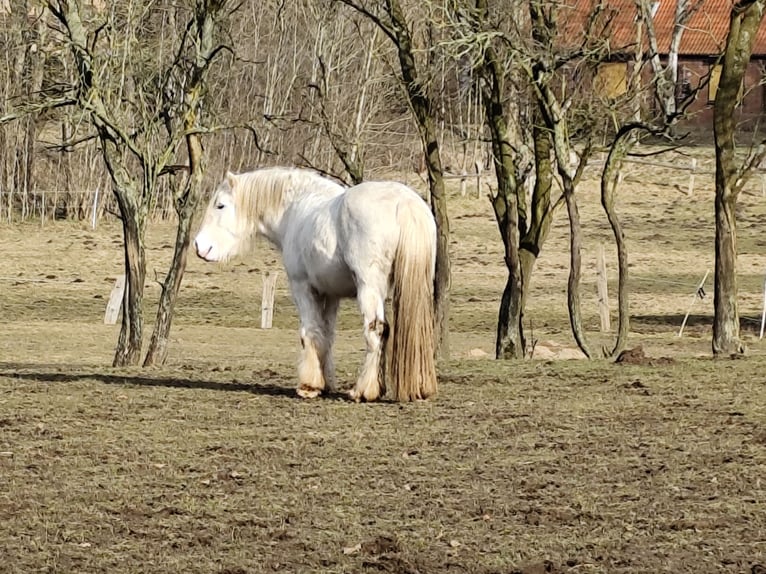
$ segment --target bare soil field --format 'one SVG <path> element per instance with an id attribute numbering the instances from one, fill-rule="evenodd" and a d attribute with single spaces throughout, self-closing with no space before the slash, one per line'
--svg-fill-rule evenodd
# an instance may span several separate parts
<path id="1" fill-rule="evenodd" d="M 103 220 L 96 230 L 72 221 L 0 226 L 3 254 L 0 260 L 0 573 L 161 572 L 250 574 L 259 572 L 520 573 L 766 572 L 766 353 L 758 335 L 766 265 L 765 204 L 758 178 L 747 188 L 740 205 L 740 307 L 747 357 L 736 361 L 711 359 L 713 233 L 712 176 L 697 175 L 694 196 L 687 196 L 685 173 L 632 165 L 623 182 L 620 204 L 630 246 L 631 347 L 641 346 L 647 358 L 629 363 L 578 360 L 566 315 L 567 223 L 561 210 L 537 267 L 525 325 L 536 350 L 531 360 L 509 363 L 492 360 L 496 312 L 505 277 L 501 246 L 487 200 L 453 195 L 450 206 L 453 256 L 451 358 L 439 364 L 440 391 L 435 400 L 413 404 L 353 404 L 342 394 L 306 402 L 294 397 L 297 324 L 283 273 L 278 282 L 274 328 L 259 330 L 262 272 L 281 269 L 276 252 L 260 242 L 256 253 L 221 267 L 191 260 L 179 302 L 167 366 L 151 369 L 109 368 L 119 327 L 102 324 L 106 301 L 123 262 L 118 224 Z M 614 255 L 594 178 L 578 192 L 586 232 L 582 294 L 585 318 L 594 346 L 612 341 L 599 332 L 594 265 L 599 244 L 607 246 L 610 286 L 616 285 Z M 362 354 L 361 322 L 351 301 L 341 308 L 336 355 L 340 387 L 350 389 Z M 174 232 L 169 224 L 154 224 L 150 230 L 146 315 L 149 328 Z M 693 299 L 698 282 L 709 269 L 704 299 Z M 690 304 L 692 312 L 682 337 L 677 334 Z"/>

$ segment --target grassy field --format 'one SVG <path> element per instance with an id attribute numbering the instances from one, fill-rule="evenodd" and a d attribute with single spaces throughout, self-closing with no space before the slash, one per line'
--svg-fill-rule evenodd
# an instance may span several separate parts
<path id="1" fill-rule="evenodd" d="M 0 572 L 218 573 L 301 572 L 483 573 L 604 572 L 759 572 L 766 563 L 766 352 L 758 339 L 766 241 L 761 235 L 766 208 L 759 181 L 753 182 L 740 202 L 740 300 L 747 357 L 736 361 L 711 359 L 712 274 L 704 298 L 695 301 L 683 337 L 676 336 L 700 279 L 713 266 L 712 179 L 697 175 L 695 196 L 687 197 L 685 175 L 635 165 L 626 175 L 620 203 L 631 252 L 631 346 L 641 345 L 649 358 L 640 364 L 577 360 L 566 313 L 567 226 L 561 211 L 536 270 L 526 325 L 536 356 L 521 363 L 493 361 L 495 316 L 506 273 L 491 211 L 485 199 L 451 197 L 453 263 L 451 359 L 439 364 L 440 392 L 436 400 L 415 404 L 353 404 L 340 395 L 308 402 L 294 398 L 297 322 L 282 273 L 278 283 L 274 329 L 259 330 L 261 272 L 280 269 L 278 256 L 263 243 L 254 254 L 223 267 L 191 260 L 179 303 L 167 366 L 154 369 L 109 369 L 118 327 L 102 325 L 106 300 L 121 266 L 120 230 L 112 221 L 91 230 L 86 224 L 66 222 L 0 226 L 4 251 L 0 265 Z M 579 191 L 586 235 L 582 297 L 586 324 L 595 345 L 612 340 L 598 332 L 594 263 L 600 242 L 607 246 L 610 284 L 616 284 L 614 255 L 593 179 Z M 363 347 L 360 320 L 352 302 L 341 309 L 336 355 L 341 389 L 351 387 Z M 170 256 L 171 226 L 159 223 L 150 228 L 146 318 L 151 320 L 161 275 Z"/>

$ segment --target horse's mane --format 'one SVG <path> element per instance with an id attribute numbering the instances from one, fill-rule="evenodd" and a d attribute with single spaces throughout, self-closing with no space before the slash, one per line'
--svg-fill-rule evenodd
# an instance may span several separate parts
<path id="1" fill-rule="evenodd" d="M 271 167 L 259 169 L 236 176 L 236 190 L 233 194 L 237 212 L 241 214 L 248 214 L 247 218 L 253 223 L 269 218 L 278 217 L 290 202 L 309 193 L 325 195 L 335 195 L 340 188 L 337 184 L 311 171 L 297 168 Z"/>

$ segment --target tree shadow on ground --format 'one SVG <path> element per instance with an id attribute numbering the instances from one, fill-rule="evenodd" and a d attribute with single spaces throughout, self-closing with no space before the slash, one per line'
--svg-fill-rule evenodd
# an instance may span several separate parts
<path id="1" fill-rule="evenodd" d="M 93 380 L 110 385 L 157 387 L 225 391 L 248 392 L 259 395 L 282 397 L 295 397 L 295 388 L 271 383 L 246 383 L 235 381 L 230 382 L 192 379 L 188 378 L 168 376 L 151 376 L 120 373 L 86 372 L 76 373 L 54 372 L 38 370 L 20 370 L 12 364 L 0 363 L 0 377 L 45 383 L 70 383 Z"/>
<path id="2" fill-rule="evenodd" d="M 669 314 L 665 315 L 647 314 L 635 314 L 630 317 L 632 327 L 640 326 L 649 327 L 654 327 L 661 326 L 679 329 L 683 322 L 684 318 L 684 314 Z M 686 322 L 685 328 L 702 329 L 712 329 L 714 319 L 712 314 L 690 314 Z M 754 317 L 742 315 L 740 318 L 740 330 L 746 332 L 759 332 L 760 328 L 760 317 Z"/>
<path id="3" fill-rule="evenodd" d="M 281 384 L 269 382 L 259 382 L 247 383 L 234 380 L 230 382 L 169 376 L 152 376 L 127 373 L 108 373 L 93 371 L 71 372 L 61 372 L 62 365 L 40 365 L 0 362 L 0 377 L 44 383 L 73 383 L 91 380 L 111 385 L 154 387 L 244 392 L 265 396 L 282 397 L 298 400 L 295 388 L 292 384 Z M 270 369 L 253 372 L 253 379 L 283 379 L 287 378 Z M 320 400 L 349 401 L 347 392 L 337 390 L 329 394 L 322 396 Z M 378 402 L 392 402 L 384 398 Z"/>

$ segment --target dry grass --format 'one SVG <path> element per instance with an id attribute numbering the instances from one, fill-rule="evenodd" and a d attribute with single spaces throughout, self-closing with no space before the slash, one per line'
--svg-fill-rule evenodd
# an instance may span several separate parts
<path id="1" fill-rule="evenodd" d="M 622 203 L 631 249 L 632 345 L 641 344 L 655 362 L 641 365 L 548 360 L 503 364 L 478 355 L 492 351 L 496 306 L 505 279 L 495 227 L 486 202 L 453 197 L 454 262 L 452 333 L 453 360 L 439 366 L 441 390 L 437 400 L 414 404 L 353 404 L 339 397 L 307 402 L 293 398 L 297 344 L 296 321 L 283 280 L 279 282 L 274 330 L 259 331 L 260 271 L 280 268 L 274 254 L 263 245 L 254 257 L 221 268 L 192 261 L 180 301 L 168 367 L 150 370 L 108 368 L 117 328 L 100 324 L 111 283 L 120 269 L 119 228 L 108 224 L 93 232 L 78 224 L 0 227 L 4 248 L 0 295 L 0 572 L 421 572 L 747 572 L 766 561 L 763 470 L 766 466 L 766 358 L 751 321 L 745 320 L 749 357 L 736 361 L 709 359 L 712 280 L 683 337 L 675 336 L 697 282 L 712 263 L 712 191 L 700 177 L 695 198 L 653 184 L 637 185 L 630 174 Z M 566 224 L 560 216 L 536 272 L 527 328 L 542 348 L 572 347 L 565 311 Z M 759 320 L 764 257 L 758 232 L 766 207 L 759 195 L 745 195 L 741 212 L 741 310 L 746 319 Z M 596 342 L 595 251 L 609 237 L 599 212 L 594 182 L 587 182 L 580 195 L 587 231 L 584 311 Z M 361 322 L 351 303 L 341 310 L 338 356 L 339 383 L 350 388 L 361 355 Z M 170 228 L 152 228 L 149 268 L 162 269 L 169 255 Z M 150 313 L 157 286 L 148 286 Z"/>

